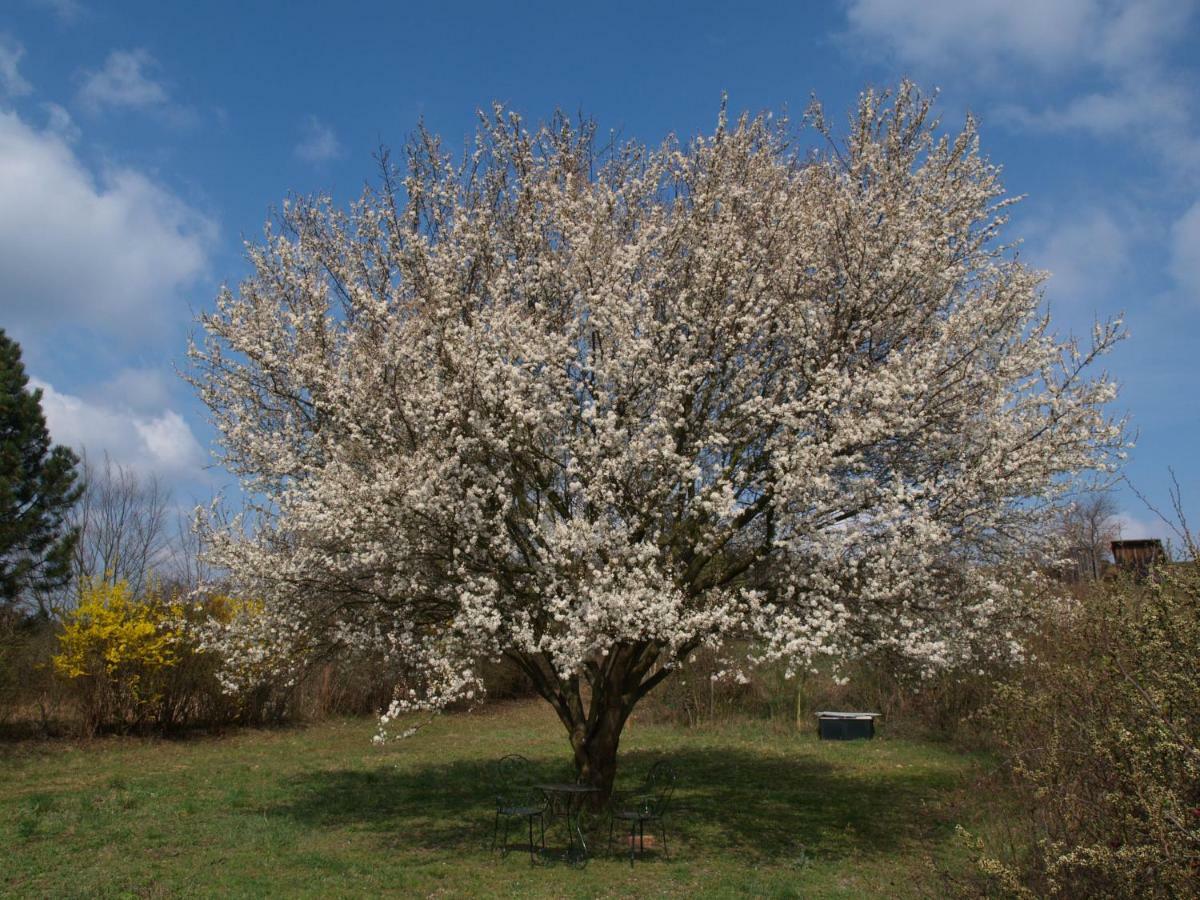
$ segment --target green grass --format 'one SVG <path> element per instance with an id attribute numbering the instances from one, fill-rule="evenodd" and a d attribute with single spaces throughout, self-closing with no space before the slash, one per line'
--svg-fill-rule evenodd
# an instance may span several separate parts
<path id="1" fill-rule="evenodd" d="M 381 748 L 371 745 L 372 720 L 333 721 L 301 729 L 249 731 L 183 740 L 109 739 L 88 743 L 0 744 L 0 894 L 23 896 L 356 896 L 386 894 L 429 896 L 627 896 L 912 897 L 945 896 L 968 864 L 952 832 L 979 761 L 940 745 L 884 737 L 872 742 L 826 743 L 752 721 L 696 730 L 631 722 L 623 739 L 618 784 L 630 786 L 659 758 L 670 758 L 681 773 L 675 812 L 669 820 L 671 857 L 629 862 L 601 856 L 581 871 L 552 860 L 534 867 L 520 851 L 501 859 L 488 852 L 492 821 L 487 786 L 488 763 L 506 752 L 522 752 L 550 779 L 567 773 L 566 740 L 547 706 L 533 703 L 495 706 L 481 712 L 446 716 L 407 741 Z M 552 846 L 566 840 L 560 826 L 546 835 Z"/>

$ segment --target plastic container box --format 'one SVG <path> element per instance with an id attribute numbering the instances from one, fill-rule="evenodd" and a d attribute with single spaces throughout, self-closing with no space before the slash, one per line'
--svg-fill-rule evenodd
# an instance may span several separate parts
<path id="1" fill-rule="evenodd" d="M 841 740 L 872 739 L 875 733 L 875 720 L 881 713 L 820 711 L 816 713 L 818 724 L 818 737 L 823 740 Z"/>

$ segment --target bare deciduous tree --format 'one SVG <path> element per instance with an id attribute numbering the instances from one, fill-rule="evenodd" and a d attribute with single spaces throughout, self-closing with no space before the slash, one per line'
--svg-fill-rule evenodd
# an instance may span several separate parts
<path id="1" fill-rule="evenodd" d="M 134 596 L 141 596 L 148 586 L 154 572 L 172 557 L 172 535 L 167 521 L 171 499 L 169 491 L 156 474 L 142 474 L 112 461 L 106 454 L 99 466 L 84 456 L 83 465 L 86 488 L 74 511 L 75 525 L 81 531 L 74 558 L 75 590 L 88 579 L 127 582 Z"/>
<path id="2" fill-rule="evenodd" d="M 1117 507 L 1113 496 L 1108 492 L 1097 491 L 1084 494 L 1062 509 L 1060 527 L 1069 558 L 1074 566 L 1077 577 L 1084 580 L 1095 580 L 1100 577 L 1107 563 L 1111 561 L 1111 542 L 1121 536 Z"/>

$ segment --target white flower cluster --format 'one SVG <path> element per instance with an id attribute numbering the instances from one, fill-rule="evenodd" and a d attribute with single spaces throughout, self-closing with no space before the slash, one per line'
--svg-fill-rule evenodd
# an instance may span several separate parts
<path id="1" fill-rule="evenodd" d="M 252 624 L 227 629 L 227 652 L 247 665 L 332 644 L 386 649 L 419 677 L 401 692 L 383 720 L 479 694 L 478 659 L 508 656 L 532 678 L 571 731 L 631 705 L 696 647 L 752 638 L 761 657 L 808 665 L 816 654 L 850 655 L 885 646 L 935 666 L 1010 643 L 1011 574 L 1048 503 L 1073 472 L 1113 465 L 1123 431 L 1102 412 L 1115 387 L 1087 366 L 1121 337 L 1119 324 L 1101 326 L 1090 349 L 1054 337 L 1041 310 L 1038 273 L 1027 270 L 998 238 L 1009 203 L 969 121 L 957 137 L 940 137 L 928 104 L 906 83 L 893 96 L 864 93 L 850 135 L 837 152 L 800 155 L 787 122 L 745 117 L 685 146 L 599 148 L 591 130 L 558 119 L 532 133 L 500 109 L 483 118 L 474 154 L 456 166 L 429 134 L 414 142 L 403 178 L 385 163 L 383 183 L 344 213 L 324 198 L 291 202 L 263 244 L 247 246 L 254 274 L 201 319 L 207 338 L 192 349 L 195 383 L 221 431 L 225 462 L 256 503 L 245 525 L 210 523 L 210 559 L 262 605 Z"/>

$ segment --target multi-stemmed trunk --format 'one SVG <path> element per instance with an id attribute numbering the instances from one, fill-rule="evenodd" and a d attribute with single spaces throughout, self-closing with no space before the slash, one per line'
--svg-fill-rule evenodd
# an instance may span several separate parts
<path id="1" fill-rule="evenodd" d="M 609 706 L 601 712 L 593 727 L 589 728 L 586 722 L 569 727 L 569 738 L 574 756 L 574 762 L 579 780 L 599 789 L 598 799 L 602 801 L 611 795 L 617 768 L 617 753 L 622 730 L 632 708 L 630 704 Z"/>
<path id="2" fill-rule="evenodd" d="M 583 673 L 562 678 L 543 655 L 510 654 L 510 658 L 528 675 L 539 694 L 551 704 L 567 732 L 579 781 L 597 788 L 596 803 L 603 804 L 611 794 L 617 769 L 617 756 L 622 729 L 637 702 L 666 677 L 670 670 L 659 665 L 662 647 L 648 642 L 618 644 L 585 666 Z"/>

